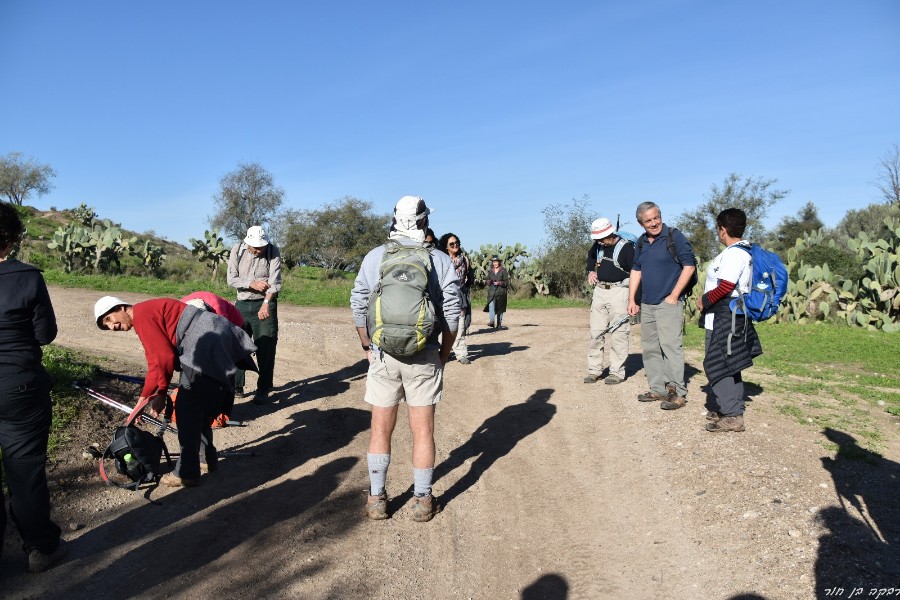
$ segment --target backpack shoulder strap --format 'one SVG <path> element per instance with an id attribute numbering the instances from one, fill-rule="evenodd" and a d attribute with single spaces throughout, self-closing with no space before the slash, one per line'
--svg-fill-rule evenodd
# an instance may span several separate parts
<path id="1" fill-rule="evenodd" d="M 678 257 L 675 247 L 675 236 L 678 232 L 677 228 L 671 227 L 668 230 L 668 234 L 666 240 L 666 245 L 669 252 L 672 258 L 679 266 L 683 266 L 681 261 Z"/>
<path id="2" fill-rule="evenodd" d="M 628 272 L 624 269 L 623 269 L 619 261 L 619 257 L 622 249 L 628 241 L 620 237 L 618 241 L 615 246 L 612 257 L 613 264 L 620 270 L 624 272 Z"/>

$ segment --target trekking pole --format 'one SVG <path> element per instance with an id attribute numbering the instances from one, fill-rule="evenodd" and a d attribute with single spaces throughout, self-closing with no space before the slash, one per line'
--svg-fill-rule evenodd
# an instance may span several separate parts
<path id="1" fill-rule="evenodd" d="M 99 374 L 107 378 L 115 379 L 126 382 L 140 385 L 144 385 L 144 379 L 138 377 L 115 373 L 101 370 Z"/>
<path id="2" fill-rule="evenodd" d="M 72 387 L 83 391 L 93 398 L 107 405 L 130 415 L 133 409 L 127 405 L 117 401 L 97 391 L 77 383 L 73 382 Z M 142 413 L 141 418 L 147 422 L 160 428 L 160 431 L 167 431 L 177 434 L 178 432 L 176 428 L 170 425 L 165 421 L 160 420 Z"/>
<path id="3" fill-rule="evenodd" d="M 627 315 L 621 318 L 608 326 L 604 331 L 598 335 L 604 335 L 613 331 L 631 318 Z"/>

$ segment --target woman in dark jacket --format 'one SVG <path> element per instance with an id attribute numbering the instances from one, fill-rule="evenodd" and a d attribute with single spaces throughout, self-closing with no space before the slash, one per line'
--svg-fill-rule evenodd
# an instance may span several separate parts
<path id="1" fill-rule="evenodd" d="M 22 223 L 14 206 L 0 202 L 0 286 L 4 291 L 0 298 L 0 449 L 2 453 L 1 484 L 5 477 L 10 496 L 10 515 L 24 542 L 23 548 L 28 555 L 28 570 L 32 572 L 44 571 L 65 556 L 66 544 L 60 537 L 60 528 L 50 520 L 50 503 L 45 469 L 48 439 L 51 422 L 50 379 L 42 365 L 42 346 L 50 343 L 57 334 L 56 320 L 46 285 L 38 269 L 8 257 L 23 233 Z M 5 509 L 0 508 L 0 541 L 5 530 L 7 518 Z"/>
<path id="2" fill-rule="evenodd" d="M 489 312 L 489 327 L 501 328 L 503 315 L 506 311 L 507 299 L 507 294 L 509 282 L 509 275 L 498 256 L 494 255 L 491 259 L 491 266 L 488 270 L 486 279 L 487 291 L 487 305 L 483 312 Z"/>

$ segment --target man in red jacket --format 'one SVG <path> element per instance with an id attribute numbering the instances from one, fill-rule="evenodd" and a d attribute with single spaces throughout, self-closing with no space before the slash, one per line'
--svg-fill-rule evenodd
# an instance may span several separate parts
<path id="1" fill-rule="evenodd" d="M 160 483 L 173 487 L 198 485 L 201 470 L 199 455 L 202 444 L 207 470 L 215 470 L 217 456 L 212 441 L 211 420 L 220 413 L 224 402 L 233 395 L 233 377 L 238 367 L 256 369 L 250 356 L 257 349 L 244 331 L 223 318 L 173 299 L 154 299 L 132 305 L 116 297 L 106 296 L 97 301 L 94 312 L 97 325 L 100 329 L 119 331 L 135 330 L 144 348 L 148 369 L 139 401 L 149 400 L 150 414 L 157 416 L 164 410 L 169 383 L 175 370 L 181 371 L 178 389 L 178 432 L 180 455 L 174 471 L 163 476 Z"/>

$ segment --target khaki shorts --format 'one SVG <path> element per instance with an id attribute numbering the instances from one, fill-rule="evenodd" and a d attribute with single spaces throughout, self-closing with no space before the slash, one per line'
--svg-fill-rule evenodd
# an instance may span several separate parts
<path id="1" fill-rule="evenodd" d="M 365 402 L 380 407 L 393 407 L 405 400 L 409 406 L 430 406 L 436 404 L 442 399 L 443 383 L 443 366 L 440 361 L 439 349 L 429 347 L 407 359 L 399 359 L 382 352 L 375 352 L 367 373 Z"/>

